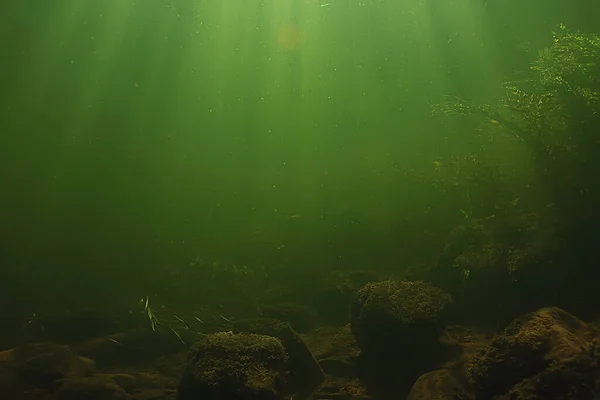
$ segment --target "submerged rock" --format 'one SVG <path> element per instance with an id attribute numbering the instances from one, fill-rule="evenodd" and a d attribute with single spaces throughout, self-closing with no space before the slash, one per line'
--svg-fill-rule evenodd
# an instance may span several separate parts
<path id="1" fill-rule="evenodd" d="M 421 281 L 402 281 L 388 280 L 382 282 L 370 283 L 364 286 L 359 292 L 351 308 L 351 323 L 352 331 L 361 349 L 370 348 L 379 348 L 385 350 L 398 345 L 412 347 L 417 343 L 425 341 L 431 343 L 436 341 L 444 326 L 442 319 L 444 310 L 452 301 L 451 296 L 442 290 Z"/>
<path id="2" fill-rule="evenodd" d="M 446 369 L 442 369 L 426 373 L 419 377 L 413 386 L 408 396 L 408 400 L 467 400 L 471 399 L 468 392 L 450 370 Z"/>
<path id="3" fill-rule="evenodd" d="M 544 308 L 515 320 L 487 346 L 475 356 L 468 366 L 468 376 L 475 392 L 476 398 L 489 399 L 538 399 L 542 400 L 591 399 L 599 394 L 598 389 L 600 382 L 600 356 L 595 339 L 599 335 L 596 330 L 572 315 L 558 308 Z"/>
<path id="4" fill-rule="evenodd" d="M 21 384 L 31 387 L 44 388 L 51 388 L 57 380 L 73 377 L 81 377 L 90 375 L 93 368 L 93 362 L 90 360 L 75 354 L 66 346 L 44 343 L 35 343 L 26 345 L 0 353 L 0 361 L 3 365 L 5 370 L 10 371 Z"/>
<path id="5" fill-rule="evenodd" d="M 452 300 L 451 296 L 442 290 L 421 281 L 401 281 L 390 280 L 366 284 L 359 292 L 351 308 L 351 325 L 352 331 L 361 350 L 359 361 L 359 373 L 372 391 L 407 394 L 415 380 L 422 374 L 434 368 L 441 354 L 438 339 L 444 328 L 444 312 Z"/>
<path id="6" fill-rule="evenodd" d="M 192 347 L 188 357 L 189 361 L 181 377 L 178 388 L 178 400 L 195 400 L 199 399 L 208 400 L 242 400 L 246 399 L 259 400 L 275 400 L 282 399 L 282 388 L 285 380 L 286 364 L 286 357 L 285 350 L 280 340 L 270 336 L 254 334 L 235 334 L 231 332 L 223 332 L 205 336 Z"/>
<path id="7" fill-rule="evenodd" d="M 94 360 L 99 368 L 107 366 L 127 366 L 144 364 L 163 356 L 175 354 L 186 350 L 189 346 L 198 336 L 182 329 L 177 332 L 166 327 L 160 326 L 155 331 L 149 328 L 132 330 L 87 340 L 70 346 L 76 353 Z"/>
<path id="8" fill-rule="evenodd" d="M 308 332 L 316 326 L 317 316 L 313 310 L 306 306 L 289 302 L 283 302 L 275 304 L 266 304 L 261 306 L 261 312 L 263 317 L 288 322 L 297 332 L 304 333 Z"/>
<path id="9" fill-rule="evenodd" d="M 131 396 L 120 386 L 112 379 L 104 377 L 93 376 L 95 377 L 72 378 L 66 380 L 58 391 L 55 396 L 55 400 L 130 400 Z"/>
<path id="10" fill-rule="evenodd" d="M 300 397 L 310 395 L 325 379 L 325 375 L 322 369 L 302 339 L 296 331 L 292 329 L 289 323 L 273 319 L 262 318 L 239 321 L 234 326 L 234 331 L 239 332 L 258 334 L 271 336 L 280 340 L 285 350 L 287 357 L 287 368 L 284 388 L 286 392 Z"/>

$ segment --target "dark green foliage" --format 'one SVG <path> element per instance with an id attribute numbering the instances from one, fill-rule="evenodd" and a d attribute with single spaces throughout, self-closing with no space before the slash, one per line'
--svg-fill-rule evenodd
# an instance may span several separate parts
<path id="1" fill-rule="evenodd" d="M 559 31 L 554 33 L 553 44 L 539 52 L 539 56 L 531 67 L 530 73 L 525 79 L 504 83 L 504 94 L 499 100 L 498 104 L 476 104 L 457 98 L 440 106 L 435 110 L 443 113 L 465 115 L 479 115 L 488 123 L 501 125 L 513 136 L 529 145 L 537 153 L 555 154 L 559 150 L 572 151 L 577 138 L 568 134 L 567 129 L 586 122 L 598 121 L 600 109 L 600 45 L 600 37 L 596 34 L 570 33 L 562 24 Z"/>
<path id="2" fill-rule="evenodd" d="M 454 230 L 438 263 L 436 284 L 441 284 L 454 294 L 456 290 L 462 291 L 463 297 L 455 295 L 459 303 L 476 300 L 478 304 L 488 297 L 506 310 L 509 302 L 518 307 L 518 298 L 537 299 L 537 307 L 557 300 L 557 296 L 568 297 L 566 306 L 572 297 L 569 293 L 576 283 L 583 290 L 594 281 L 597 268 L 588 268 L 589 260 L 594 259 L 597 246 L 594 239 L 600 232 L 598 221 L 600 217 L 600 186 L 597 182 L 600 171 L 600 40 L 599 34 L 574 33 L 561 24 L 549 46 L 541 50 L 528 71 L 517 79 L 503 84 L 500 97 L 494 103 L 478 104 L 457 97 L 435 109 L 441 113 L 474 117 L 480 127 L 472 132 L 491 136 L 502 134 L 514 141 L 531 158 L 536 177 L 530 183 L 543 194 L 537 202 L 526 192 L 514 194 L 518 207 L 504 207 L 504 212 L 478 213 L 474 219 L 469 212 L 465 225 Z M 498 209 L 503 200 L 499 195 L 492 207 L 478 205 L 480 209 Z M 472 289 L 470 297 L 459 287 L 461 281 Z"/>
<path id="3" fill-rule="evenodd" d="M 553 45 L 541 50 L 526 79 L 504 83 L 504 94 L 496 104 L 476 104 L 457 98 L 435 109 L 444 113 L 479 116 L 486 123 L 502 126 L 508 134 L 527 145 L 535 159 L 538 172 L 546 185 L 553 186 L 552 194 L 559 196 L 560 190 L 575 178 L 582 178 L 582 163 L 588 166 L 598 164 L 594 156 L 598 154 L 599 146 L 597 129 L 600 122 L 600 59 L 600 37 L 596 34 L 572 33 L 561 25 L 559 31 L 554 34 Z"/>
<path id="4" fill-rule="evenodd" d="M 482 219 L 474 219 L 456 227 L 450 234 L 443 253 L 438 262 L 438 268 L 444 269 L 446 275 L 442 278 L 447 286 L 460 281 L 464 283 L 473 277 L 482 273 L 495 275 L 518 274 L 522 268 L 530 267 L 532 262 L 540 262 L 542 254 L 552 248 L 557 248 L 559 243 L 554 240 L 552 226 L 552 221 L 547 221 L 543 216 L 536 213 L 524 213 L 516 212 L 499 217 L 493 216 Z M 497 273 L 492 272 L 495 268 Z"/>
<path id="5" fill-rule="evenodd" d="M 572 33 L 567 30 L 565 26 L 561 24 L 559 32 L 554 33 L 554 45 L 540 52 L 537 60 L 531 68 L 539 75 L 539 84 L 548 91 L 554 90 L 555 95 L 561 97 L 562 102 L 577 97 L 583 99 L 597 113 L 600 100 L 600 37 L 596 34 Z"/>

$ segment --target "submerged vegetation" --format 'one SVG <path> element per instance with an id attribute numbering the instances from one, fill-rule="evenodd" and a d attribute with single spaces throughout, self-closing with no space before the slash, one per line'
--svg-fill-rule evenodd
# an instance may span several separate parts
<path id="1" fill-rule="evenodd" d="M 457 98 L 436 107 L 435 112 L 472 118 L 480 124 L 479 134 L 503 134 L 514 139 L 514 146 L 524 146 L 531 157 L 540 189 L 548 193 L 550 201 L 545 204 L 531 204 L 521 207 L 525 194 L 514 193 L 513 207 L 501 207 L 509 198 L 498 195 L 488 209 L 504 209 L 505 213 L 491 212 L 473 218 L 471 213 L 465 211 L 466 222 L 453 230 L 432 278 L 443 286 L 449 286 L 465 295 L 467 304 L 480 304 L 483 309 L 508 305 L 508 314 L 514 313 L 509 303 L 515 308 L 526 298 L 526 303 L 543 304 L 550 300 L 572 302 L 567 296 L 556 295 L 557 291 L 564 294 L 572 290 L 573 284 L 591 289 L 586 283 L 595 272 L 590 268 L 597 250 L 592 237 L 597 237 L 600 193 L 598 175 L 600 168 L 600 36 L 596 34 L 575 33 L 560 24 L 551 45 L 541 50 L 525 77 L 505 83 L 496 104 L 480 104 Z M 496 187 L 495 192 L 506 186 L 501 176 L 495 176 L 486 187 L 480 184 L 470 186 L 471 193 Z"/>
<path id="2" fill-rule="evenodd" d="M 500 125 L 506 133 L 525 145 L 533 157 L 538 175 L 551 194 L 559 212 L 574 213 L 584 203 L 591 204 L 598 194 L 595 176 L 599 170 L 600 162 L 597 157 L 600 147 L 597 130 L 600 117 L 600 37 L 596 34 L 572 33 L 562 24 L 554 34 L 552 45 L 540 51 L 537 59 L 531 67 L 531 72 L 523 79 L 503 84 L 503 94 L 496 104 L 478 104 L 457 98 L 440 106 L 437 110 L 445 113 L 476 117 L 488 125 L 487 131 L 495 130 L 496 125 Z"/>

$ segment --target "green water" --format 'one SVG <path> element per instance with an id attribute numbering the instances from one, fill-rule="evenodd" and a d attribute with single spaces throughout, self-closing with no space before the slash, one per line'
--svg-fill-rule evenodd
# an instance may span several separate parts
<path id="1" fill-rule="evenodd" d="M 134 302 L 146 295 L 189 301 L 221 292 L 218 302 L 243 294 L 254 299 L 273 289 L 305 292 L 321 276 L 340 271 L 368 271 L 382 277 L 401 275 L 412 267 L 434 265 L 450 231 L 466 219 L 493 215 L 508 204 L 542 208 L 553 201 L 535 175 L 531 154 L 512 138 L 501 133 L 482 143 L 472 122 L 432 114 L 432 108 L 451 95 L 487 103 L 501 94 L 501 83 L 519 76 L 552 40 L 552 32 L 562 22 L 576 31 L 599 32 L 600 8 L 594 1 L 489 1 L 265 0 L 34 1 L 10 0 L 0 4 L 0 198 L 2 301 L 5 308 L 24 314 L 42 309 Z M 503 172 L 505 186 L 472 191 L 461 172 L 472 176 L 488 168 Z M 457 164 L 475 152 L 482 161 L 475 164 Z"/>

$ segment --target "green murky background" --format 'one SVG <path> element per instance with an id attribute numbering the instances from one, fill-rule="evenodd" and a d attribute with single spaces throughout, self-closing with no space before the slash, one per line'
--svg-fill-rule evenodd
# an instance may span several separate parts
<path id="1" fill-rule="evenodd" d="M 432 107 L 452 95 L 486 103 L 501 93 L 501 83 L 527 69 L 540 50 L 552 42 L 552 32 L 561 22 L 576 30 L 599 32 L 600 5 L 593 1 L 484 1 L 268 0 L 24 1 L 4 1 L 0 7 L 0 199 L 1 295 L 4 307 L 22 313 L 46 309 L 134 302 L 143 296 L 157 296 L 181 303 L 199 299 L 257 297 L 273 289 L 305 291 L 322 275 L 336 271 L 367 270 L 385 277 L 404 274 L 408 269 L 434 263 L 452 228 L 464 222 L 465 215 L 483 217 L 515 204 L 541 208 L 552 201 L 536 180 L 530 154 L 512 138 L 499 134 L 483 146 L 472 123 L 432 115 Z M 468 174 L 494 167 L 505 175 L 505 188 L 471 191 L 453 160 L 466 159 L 475 151 L 481 160 Z"/>

